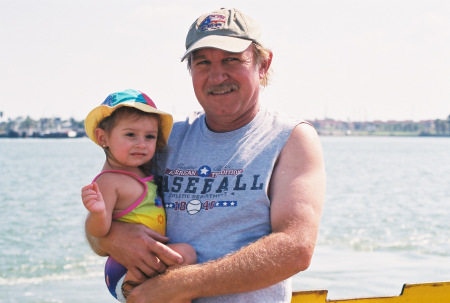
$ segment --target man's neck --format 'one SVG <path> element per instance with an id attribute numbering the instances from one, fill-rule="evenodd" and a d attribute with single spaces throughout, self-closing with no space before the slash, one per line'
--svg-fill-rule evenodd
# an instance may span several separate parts
<path id="1" fill-rule="evenodd" d="M 261 104 L 257 103 L 242 115 L 236 119 L 237 118 L 231 117 L 218 117 L 216 116 L 212 117 L 205 112 L 206 118 L 206 122 L 208 129 L 214 132 L 220 133 L 233 131 L 238 129 L 248 124 L 255 118 L 258 113 L 260 109 L 260 105 Z"/>

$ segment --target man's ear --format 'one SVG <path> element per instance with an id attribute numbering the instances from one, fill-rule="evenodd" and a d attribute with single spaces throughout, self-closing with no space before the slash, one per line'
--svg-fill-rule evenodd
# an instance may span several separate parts
<path id="1" fill-rule="evenodd" d="M 107 147 L 106 134 L 106 133 L 103 129 L 99 128 L 96 128 L 94 132 L 95 137 L 99 145 L 103 147 Z"/>
<path id="2" fill-rule="evenodd" d="M 268 60 L 265 60 L 260 63 L 259 74 L 260 79 L 263 79 L 268 71 L 270 67 L 272 61 L 273 55 L 273 54 L 271 51 L 270 54 L 267 59 Z"/>

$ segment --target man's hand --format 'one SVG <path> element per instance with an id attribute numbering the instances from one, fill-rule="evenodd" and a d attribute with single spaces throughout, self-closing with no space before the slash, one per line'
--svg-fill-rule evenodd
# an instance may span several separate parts
<path id="1" fill-rule="evenodd" d="M 170 260 L 174 263 L 182 264 L 183 260 L 182 256 L 172 250 L 164 244 L 169 240 L 167 238 L 141 224 L 137 224 L 114 221 L 111 226 L 110 232 L 104 238 L 95 238 L 87 233 L 87 238 L 93 250 L 100 255 L 110 255 L 118 262 L 125 266 L 135 277 L 141 280 L 166 271 L 167 267 L 161 260 Z"/>
<path id="2" fill-rule="evenodd" d="M 178 288 L 183 284 L 177 282 L 177 269 L 173 269 L 162 275 L 147 280 L 142 284 L 133 289 L 131 293 L 127 298 L 127 303 L 157 303 L 161 302 L 182 303 L 190 302 L 191 298 L 189 297 L 190 291 L 186 289 L 182 289 Z M 196 275 L 195 270 L 199 266 L 192 266 L 183 267 L 186 271 L 188 267 L 193 269 L 192 274 Z"/>

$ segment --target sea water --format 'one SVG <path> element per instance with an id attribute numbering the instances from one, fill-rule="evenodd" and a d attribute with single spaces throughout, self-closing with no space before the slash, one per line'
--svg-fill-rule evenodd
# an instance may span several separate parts
<path id="1" fill-rule="evenodd" d="M 309 269 L 293 277 L 293 290 L 329 290 L 328 299 L 398 295 L 404 283 L 418 283 L 450 280 L 450 138 L 392 137 L 321 137 L 327 172 L 327 195 L 315 253 Z M 85 241 L 83 224 L 86 212 L 81 202 L 80 189 L 100 171 L 105 157 L 102 150 L 87 139 L 0 139 L 0 205 L 2 210 L 0 246 L 0 302 L 115 302 L 104 286 L 103 271 L 104 258 L 96 256 Z"/>

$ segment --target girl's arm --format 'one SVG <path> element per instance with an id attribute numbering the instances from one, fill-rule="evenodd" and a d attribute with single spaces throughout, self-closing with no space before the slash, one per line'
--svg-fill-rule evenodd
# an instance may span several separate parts
<path id="1" fill-rule="evenodd" d="M 108 209 L 104 200 L 101 192 L 97 183 L 95 182 L 82 188 L 82 200 L 84 205 L 89 212 L 86 221 L 85 226 L 87 231 L 92 235 L 96 237 L 104 237 L 109 231 L 111 224 L 111 214 L 108 213 Z"/>

